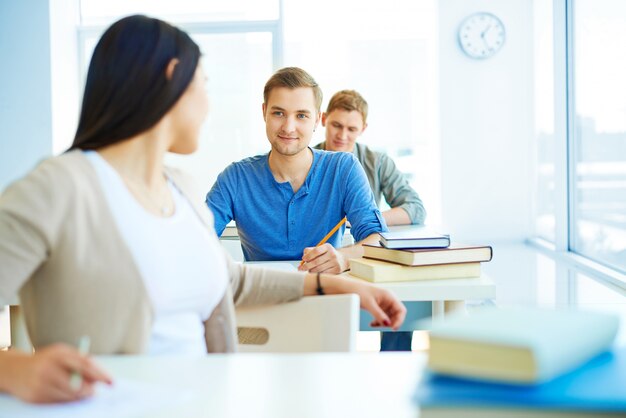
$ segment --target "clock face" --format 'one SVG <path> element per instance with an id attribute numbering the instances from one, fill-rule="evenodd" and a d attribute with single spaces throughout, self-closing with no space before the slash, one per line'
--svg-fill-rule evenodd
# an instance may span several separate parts
<path id="1" fill-rule="evenodd" d="M 504 26 L 500 20 L 494 15 L 486 12 L 480 12 L 468 16 L 461 24 L 458 31 L 459 42 L 462 49 L 469 57 L 479 59 L 487 58 L 493 55 L 503 46 L 505 39 L 505 31 Z"/>

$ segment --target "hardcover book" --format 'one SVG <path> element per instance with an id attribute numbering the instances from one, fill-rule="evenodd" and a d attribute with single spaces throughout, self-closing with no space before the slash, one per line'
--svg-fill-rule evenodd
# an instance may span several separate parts
<path id="1" fill-rule="evenodd" d="M 363 244 L 364 257 L 374 259 L 382 260 L 409 266 L 416 266 L 446 264 L 477 262 L 487 262 L 491 260 L 493 252 L 491 246 L 469 246 L 456 244 L 452 244 L 447 248 L 409 249 L 394 249 L 386 248 L 379 244 Z"/>
<path id="2" fill-rule="evenodd" d="M 430 334 L 430 352 L 428 365 L 430 369 L 441 374 L 514 384 L 532 384 L 547 381 L 574 369 L 592 357 L 608 349 L 616 336 L 619 321 L 616 316 L 600 313 L 566 309 L 553 310 L 525 307 L 527 308 L 483 308 L 465 316 L 450 316 L 443 322 L 434 324 Z"/>
<path id="3" fill-rule="evenodd" d="M 350 274 L 352 275 L 371 282 L 395 282 L 440 279 L 480 277 L 481 273 L 480 263 L 469 263 L 447 264 L 423 266 L 405 266 L 398 264 L 362 258 L 361 259 L 350 259 Z"/>
<path id="4" fill-rule="evenodd" d="M 380 242 L 385 248 L 444 248 L 450 246 L 450 240 L 449 235 L 441 234 L 428 229 L 424 227 L 416 227 L 412 228 L 404 229 L 394 231 L 378 233 L 381 237 Z"/>

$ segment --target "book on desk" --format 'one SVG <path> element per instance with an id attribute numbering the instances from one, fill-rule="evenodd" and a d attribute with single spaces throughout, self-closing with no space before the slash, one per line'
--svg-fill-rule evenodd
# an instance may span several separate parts
<path id="1" fill-rule="evenodd" d="M 420 405 L 420 418 L 521 418 L 525 417 L 542 418 L 596 418 L 626 416 L 626 346 L 602 353 L 574 370 L 548 382 L 538 385 L 511 385 L 488 382 L 480 382 L 440 375 L 427 375 L 420 384 L 414 399 Z"/>
<path id="2" fill-rule="evenodd" d="M 480 263 L 464 263 L 418 266 L 406 266 L 377 260 L 361 258 L 362 259 L 350 259 L 350 274 L 359 278 L 376 283 L 442 279 L 459 278 L 480 277 L 481 273 L 481 267 Z"/>
<path id="3" fill-rule="evenodd" d="M 555 310 L 526 307 L 491 308 L 476 309 L 472 314 L 449 317 L 447 321 L 434 325 L 430 335 L 430 346 L 429 367 L 438 373 L 515 384 L 533 384 L 547 381 L 578 366 L 590 358 L 609 348 L 617 333 L 619 322 L 616 316 L 602 313 L 582 311 L 571 309 Z"/>
<path id="4" fill-rule="evenodd" d="M 441 234 L 425 227 L 412 227 L 414 228 L 403 229 L 379 233 L 381 245 L 387 248 L 447 248 L 450 244 L 450 237 L 446 234 Z"/>
<path id="5" fill-rule="evenodd" d="M 410 266 L 415 266 L 482 262 L 487 262 L 492 259 L 493 253 L 491 246 L 476 246 L 457 244 L 455 243 L 445 248 L 415 248 L 393 249 L 387 248 L 378 243 L 374 244 L 363 244 L 364 257 L 374 259 Z"/>
<path id="6" fill-rule="evenodd" d="M 481 262 L 489 262 L 492 258 L 492 248 L 488 246 L 470 246 L 450 243 L 450 236 L 433 232 L 425 228 L 413 228 L 405 230 L 399 230 L 381 234 L 380 244 L 363 244 L 364 258 L 350 259 L 350 271 L 352 275 L 375 283 L 441 279 L 481 277 Z M 390 245 L 394 241 L 399 242 Z"/>
<path id="7" fill-rule="evenodd" d="M 449 317 L 446 321 L 433 325 L 430 335 L 430 348 L 428 366 L 431 372 L 418 387 L 415 398 L 420 405 L 423 417 L 522 417 L 526 416 L 565 417 L 601 417 L 605 414 L 626 414 L 626 347 L 613 348 L 619 322 L 616 316 L 606 314 L 573 310 L 552 310 L 533 308 L 489 308 L 478 310 L 473 315 Z"/>

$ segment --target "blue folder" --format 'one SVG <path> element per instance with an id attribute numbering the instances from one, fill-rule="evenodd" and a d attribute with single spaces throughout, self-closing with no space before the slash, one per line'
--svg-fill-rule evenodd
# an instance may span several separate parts
<path id="1" fill-rule="evenodd" d="M 517 385 L 490 383 L 431 374 L 427 375 L 418 387 L 415 399 L 422 408 L 435 408 L 439 407 L 452 408 L 483 407 L 504 408 L 528 408 L 581 411 L 626 412 L 626 346 L 612 351 L 603 353 L 571 372 L 539 385 Z"/>

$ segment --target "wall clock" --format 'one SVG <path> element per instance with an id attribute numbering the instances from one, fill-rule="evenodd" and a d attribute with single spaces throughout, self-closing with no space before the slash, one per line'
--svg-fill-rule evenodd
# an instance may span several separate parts
<path id="1" fill-rule="evenodd" d="M 490 57 L 500 50 L 505 41 L 505 29 L 503 24 L 500 19 L 491 13 L 483 12 L 478 12 L 468 16 L 462 21 L 458 30 L 458 40 L 461 48 L 468 57 L 475 59 L 485 59 Z"/>

